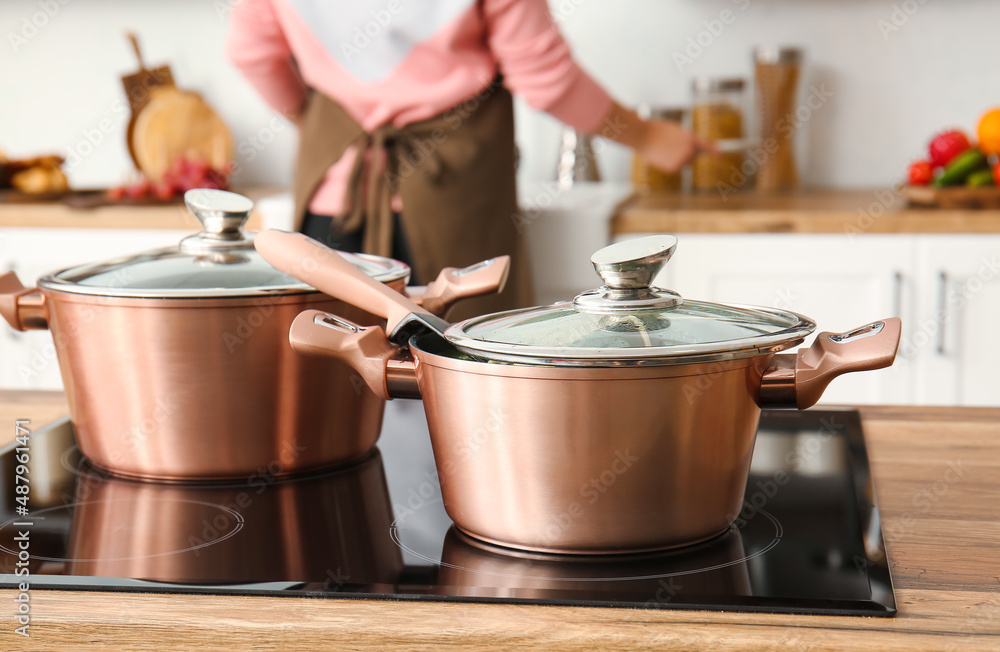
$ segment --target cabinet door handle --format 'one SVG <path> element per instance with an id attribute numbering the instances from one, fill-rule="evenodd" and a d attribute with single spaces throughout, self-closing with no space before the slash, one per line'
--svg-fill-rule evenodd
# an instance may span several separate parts
<path id="1" fill-rule="evenodd" d="M 901 271 L 895 270 L 893 277 L 893 316 L 900 317 L 902 312 L 903 292 L 904 279 Z"/>
<path id="2" fill-rule="evenodd" d="M 938 354 L 943 356 L 947 354 L 947 338 L 946 327 L 949 317 L 947 313 L 947 294 L 949 282 L 949 278 L 946 272 L 942 270 L 938 275 L 938 310 L 936 314 L 941 316 L 937 334 L 937 350 Z"/>

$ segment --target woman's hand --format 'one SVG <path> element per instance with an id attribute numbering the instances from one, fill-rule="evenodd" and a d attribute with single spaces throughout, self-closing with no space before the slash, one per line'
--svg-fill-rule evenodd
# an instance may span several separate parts
<path id="1" fill-rule="evenodd" d="M 640 143 L 635 147 L 636 151 L 650 164 L 667 172 L 676 172 L 701 152 L 719 154 L 711 143 L 702 141 L 676 122 L 665 120 L 645 120 L 645 132 Z"/>
<path id="2" fill-rule="evenodd" d="M 699 153 L 719 154 L 716 148 L 710 143 L 703 141 L 674 121 L 662 120 L 644 120 L 632 110 L 613 102 L 607 116 L 595 133 L 611 139 L 632 148 L 653 166 L 668 172 L 674 172 L 690 161 Z M 605 125 L 615 125 L 610 129 Z"/>

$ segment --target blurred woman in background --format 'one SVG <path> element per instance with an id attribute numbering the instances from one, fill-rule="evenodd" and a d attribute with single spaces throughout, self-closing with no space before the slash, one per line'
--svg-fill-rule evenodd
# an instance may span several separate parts
<path id="1" fill-rule="evenodd" d="M 480 314 L 532 303 L 527 255 L 519 232 L 515 181 L 516 153 L 511 92 L 581 132 L 599 135 L 636 149 L 652 164 L 669 171 L 678 169 L 705 146 L 674 121 L 647 121 L 618 103 L 575 62 L 543 0 L 241 0 L 232 7 L 226 53 L 269 105 L 299 126 L 300 139 L 294 188 L 296 228 L 336 248 L 394 257 L 410 263 L 419 282 L 428 282 L 444 266 L 461 267 L 502 254 L 512 255 L 512 272 L 505 293 L 462 303 L 463 313 Z"/>

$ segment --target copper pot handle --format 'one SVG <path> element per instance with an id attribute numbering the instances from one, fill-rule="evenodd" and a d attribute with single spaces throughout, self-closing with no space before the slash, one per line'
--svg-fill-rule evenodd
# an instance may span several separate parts
<path id="1" fill-rule="evenodd" d="M 419 315 L 430 315 L 428 311 L 418 306 L 406 297 L 363 272 L 336 251 L 301 233 L 291 233 L 268 228 L 258 233 L 253 244 L 261 256 L 279 270 L 333 297 L 386 319 L 389 332 L 412 313 Z"/>
<path id="2" fill-rule="evenodd" d="M 11 271 L 0 275 L 0 315 L 15 329 L 20 331 L 31 330 L 46 330 L 48 326 L 45 298 L 36 288 L 25 288 L 18 278 L 15 272 Z"/>
<path id="3" fill-rule="evenodd" d="M 406 288 L 406 294 L 411 300 L 437 316 L 444 318 L 452 306 L 459 300 L 501 292 L 505 286 L 509 273 L 510 257 L 505 255 L 478 263 L 461 269 L 450 267 L 442 269 L 437 278 L 426 286 L 414 286 Z"/>
<path id="4" fill-rule="evenodd" d="M 419 398 L 414 365 L 411 359 L 399 357 L 406 354 L 390 343 L 380 326 L 363 327 L 343 318 L 319 310 L 308 310 L 302 312 L 294 319 L 289 332 L 289 342 L 294 350 L 305 355 L 336 358 L 342 360 L 354 369 L 377 396 L 384 399 L 399 398 Z"/>
<path id="5" fill-rule="evenodd" d="M 759 401 L 760 407 L 794 407 L 805 409 L 815 404 L 833 379 L 844 373 L 885 368 L 893 364 L 899 344 L 901 332 L 901 320 L 894 317 L 871 323 L 843 333 L 821 332 L 811 347 L 794 354 L 775 355 L 770 367 L 763 374 Z"/>

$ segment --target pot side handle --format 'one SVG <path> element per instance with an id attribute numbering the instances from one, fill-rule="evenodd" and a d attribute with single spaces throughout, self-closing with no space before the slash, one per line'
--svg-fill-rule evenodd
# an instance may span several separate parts
<path id="1" fill-rule="evenodd" d="M 295 317 L 289 331 L 289 342 L 295 351 L 304 355 L 336 358 L 346 363 L 355 370 L 376 395 L 383 399 L 400 398 L 419 398 L 413 361 L 398 360 L 396 355 L 402 352 L 390 343 L 381 326 L 363 327 L 350 321 L 322 311 L 308 309 Z"/>
<path id="2" fill-rule="evenodd" d="M 477 263 L 462 269 L 450 267 L 443 269 L 435 280 L 426 286 L 413 286 L 406 289 L 407 297 L 431 313 L 443 318 L 454 304 L 459 300 L 501 292 L 504 288 L 509 274 L 510 257 L 505 255 Z"/>
<path id="3" fill-rule="evenodd" d="M 775 355 L 771 365 L 763 374 L 759 404 L 763 407 L 794 407 L 805 409 L 815 404 L 833 379 L 845 373 L 879 369 L 891 366 L 895 359 L 901 335 L 901 320 L 894 317 L 874 322 L 843 333 L 821 332 L 810 347 L 795 354 Z"/>
<path id="4" fill-rule="evenodd" d="M 416 305 L 406 297 L 363 272 L 336 251 L 301 233 L 291 233 L 273 229 L 267 229 L 258 233 L 254 240 L 254 246 L 264 259 L 279 270 L 333 297 L 386 319 L 388 332 L 392 331 L 411 314 L 428 315 L 428 311 Z"/>
<path id="5" fill-rule="evenodd" d="M 15 272 L 11 271 L 0 275 L 0 315 L 15 329 L 20 331 L 31 330 L 47 330 L 48 324 L 45 297 L 35 288 L 25 288 L 18 278 Z"/>

